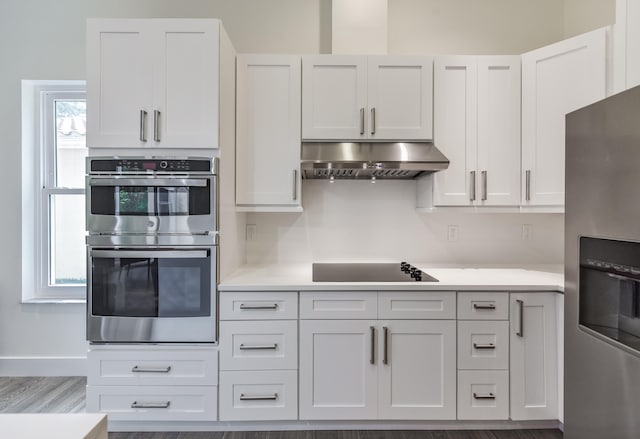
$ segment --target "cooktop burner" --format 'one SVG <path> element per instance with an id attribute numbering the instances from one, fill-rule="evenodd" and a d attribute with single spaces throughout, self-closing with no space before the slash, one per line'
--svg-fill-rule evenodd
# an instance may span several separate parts
<path id="1" fill-rule="evenodd" d="M 438 282 L 438 280 L 405 262 L 399 263 L 312 263 L 312 281 L 317 282 L 429 282 Z"/>

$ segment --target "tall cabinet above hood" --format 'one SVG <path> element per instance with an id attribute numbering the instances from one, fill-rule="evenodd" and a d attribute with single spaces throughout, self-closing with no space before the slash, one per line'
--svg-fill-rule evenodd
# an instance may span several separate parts
<path id="1" fill-rule="evenodd" d="M 430 142 L 303 142 L 301 153 L 301 171 L 304 179 L 412 179 L 422 174 L 447 169 L 450 161 Z"/>

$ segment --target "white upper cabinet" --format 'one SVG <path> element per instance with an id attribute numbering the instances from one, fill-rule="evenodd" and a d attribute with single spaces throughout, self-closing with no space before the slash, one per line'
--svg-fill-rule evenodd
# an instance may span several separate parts
<path id="1" fill-rule="evenodd" d="M 302 80 L 302 138 L 310 140 L 430 140 L 432 136 L 432 68 L 433 58 L 420 56 L 376 56 L 315 55 L 303 57 Z"/>
<path id="2" fill-rule="evenodd" d="M 520 61 L 518 56 L 446 56 L 436 58 L 434 66 L 434 143 L 450 161 L 449 169 L 434 174 L 434 206 L 518 206 L 520 201 Z"/>
<path id="3" fill-rule="evenodd" d="M 286 55 L 238 55 L 237 60 L 237 119 L 236 184 L 236 205 L 239 210 L 262 211 L 275 211 L 301 209 L 300 172 L 301 68 L 301 57 Z"/>
<path id="4" fill-rule="evenodd" d="M 219 62 L 221 26 L 218 20 L 204 19 L 165 20 L 161 19 L 89 19 L 87 27 L 87 103 L 88 147 L 133 148 L 157 147 L 162 148 L 218 148 L 219 104 Z"/>
<path id="5" fill-rule="evenodd" d="M 565 127 L 565 114 L 604 98 L 606 94 L 606 38 L 607 30 L 603 28 L 556 43 L 527 53 L 522 55 L 522 205 L 527 206 L 560 206 L 564 205 Z"/>

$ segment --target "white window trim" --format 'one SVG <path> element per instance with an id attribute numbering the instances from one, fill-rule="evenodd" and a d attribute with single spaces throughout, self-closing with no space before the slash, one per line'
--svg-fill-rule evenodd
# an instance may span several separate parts
<path id="1" fill-rule="evenodd" d="M 71 193 L 84 194 L 84 188 L 68 189 L 52 188 L 55 162 L 48 156 L 56 146 L 51 144 L 54 139 L 46 139 L 44 124 L 49 124 L 48 129 L 52 129 L 53 118 L 44 116 L 46 105 L 51 104 L 54 99 L 86 99 L 86 85 L 84 81 L 54 81 L 22 80 L 22 249 L 22 303 L 82 303 L 86 301 L 86 286 L 50 286 L 48 281 L 49 267 L 49 195 L 59 193 Z M 49 168 L 45 170 L 43 165 L 49 163 Z"/>

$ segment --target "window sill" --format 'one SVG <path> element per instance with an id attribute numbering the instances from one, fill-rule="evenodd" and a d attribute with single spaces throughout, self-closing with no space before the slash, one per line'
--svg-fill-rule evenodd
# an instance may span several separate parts
<path id="1" fill-rule="evenodd" d="M 52 297 L 50 298 L 41 298 L 21 299 L 20 303 L 23 304 L 86 304 L 86 299 L 76 299 L 56 298 Z"/>

